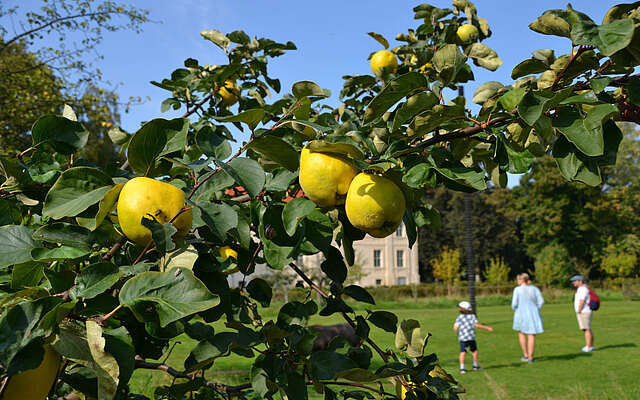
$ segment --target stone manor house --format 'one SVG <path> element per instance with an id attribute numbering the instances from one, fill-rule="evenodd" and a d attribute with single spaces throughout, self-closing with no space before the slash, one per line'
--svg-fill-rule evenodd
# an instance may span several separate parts
<path id="1" fill-rule="evenodd" d="M 417 241 L 411 250 L 408 245 L 408 239 L 402 223 L 395 233 L 385 238 L 378 239 L 368 235 L 362 240 L 354 243 L 355 263 L 360 265 L 362 277 L 354 283 L 363 287 L 380 286 L 405 285 L 418 284 L 420 281 L 418 263 L 418 246 Z M 320 268 L 323 257 L 321 253 L 316 255 L 299 257 L 296 263 L 308 269 Z M 229 277 L 230 285 L 235 286 L 242 280 L 242 276 L 239 272 Z M 255 272 L 259 275 L 265 275 L 271 273 L 270 269 L 264 265 L 258 265 Z M 291 285 L 295 285 L 295 279 Z"/>

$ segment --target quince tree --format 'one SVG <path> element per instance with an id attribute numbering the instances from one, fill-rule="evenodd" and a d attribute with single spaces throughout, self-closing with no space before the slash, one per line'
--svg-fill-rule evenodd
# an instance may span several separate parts
<path id="1" fill-rule="evenodd" d="M 486 82 L 472 96 L 480 111 L 471 113 L 463 96 L 448 98 L 447 91 L 474 79 L 474 67 L 496 70 L 502 63 L 496 52 L 481 42 L 492 34 L 488 23 L 469 0 L 454 0 L 452 9 L 420 4 L 413 11 L 419 26 L 395 37 L 399 44 L 391 49 L 386 38 L 371 32 L 399 64 L 380 76 L 347 74 L 339 96 L 342 104 L 335 109 L 322 103 L 331 93 L 310 81 L 297 82 L 280 97 L 281 82 L 269 75 L 268 61 L 296 49 L 295 44 L 250 36 L 244 32 L 202 31 L 202 36 L 228 55 L 228 64 L 211 66 L 189 58 L 166 79 L 152 82 L 169 93 L 160 110 L 182 110 L 182 118 L 149 120 L 133 133 L 112 126 L 109 136 L 127 157 L 122 165 L 99 168 L 78 157 L 90 134 L 68 106 L 62 115 L 45 114 L 32 124 L 30 148 L 0 160 L 0 367 L 5 389 L 39 367 L 50 350 L 63 357 L 49 393 L 59 397 L 73 390 L 91 398 L 145 398 L 131 389 L 130 380 L 136 369 L 171 375 L 175 382 L 148 389 L 154 398 L 308 398 L 309 390 L 322 393 L 325 399 L 373 398 L 456 399 L 462 388 L 439 364 L 415 320 L 398 321 L 396 314 L 375 308 L 375 299 L 361 286 L 345 283 L 354 262 L 354 244 L 368 232 L 382 237 L 402 219 L 411 246 L 415 245 L 418 229 L 437 225 L 438 214 L 423 198 L 424 190 L 440 186 L 464 192 L 483 191 L 488 185 L 505 186 L 507 174 L 527 172 L 536 158 L 551 154 L 565 179 L 591 185 L 601 185 L 601 167 L 614 164 L 622 134 L 615 121 L 640 121 L 640 77 L 633 73 L 640 60 L 640 6 L 625 3 L 611 8 L 600 25 L 570 6 L 532 17 L 531 30 L 566 38 L 566 50 L 536 49 L 511 72 L 512 82 Z M 273 318 L 263 318 L 263 309 L 272 303 L 272 287 L 254 272 L 259 263 L 275 270 L 289 269 L 301 279 L 307 298 L 282 305 Z M 360 346 L 336 339 L 328 349 L 312 352 L 315 333 L 306 324 L 314 314 L 321 318 L 338 315 L 352 326 Z M 218 360 L 229 356 L 248 358 L 252 366 L 245 383 L 208 380 L 207 371 L 217 368 Z M 298 256 L 322 253 L 321 269 L 331 287 L 321 288 L 296 262 Z M 172 340 L 184 334 L 196 342 L 184 360 L 174 365 L 165 364 Z M 129 185 L 146 179 L 154 181 L 137 187 L 135 195 L 153 199 L 123 211 Z M 359 216 L 379 195 L 383 225 L 370 226 L 373 216 Z M 306 173 L 311 178 L 322 177 L 339 189 L 313 196 L 320 183 L 305 187 Z M 478 37 L 468 42 L 457 37 L 461 26 L 474 26 Z M 395 349 L 381 347 L 374 338 L 395 333 Z M 306 172 L 303 148 L 323 160 Z M 229 286 L 226 275 L 237 270 L 244 276 L 238 287 Z M 353 301 L 369 303 L 371 310 L 355 311 Z M 322 175 L 337 161 L 342 165 L 335 174 Z M 245 131 L 248 140 L 238 143 L 236 131 Z M 350 212 L 350 197 L 355 198 L 355 214 Z"/>

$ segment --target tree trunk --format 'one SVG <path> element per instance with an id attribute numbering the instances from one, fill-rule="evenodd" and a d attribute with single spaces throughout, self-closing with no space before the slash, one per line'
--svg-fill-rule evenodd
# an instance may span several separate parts
<path id="1" fill-rule="evenodd" d="M 470 301 L 473 311 L 477 316 L 476 303 L 476 290 L 475 285 L 476 281 L 475 276 L 475 261 L 472 237 L 471 216 L 471 193 L 464 193 L 464 212 L 465 234 L 465 250 L 467 266 L 467 270 L 466 272 L 468 284 Z"/>
<path id="2" fill-rule="evenodd" d="M 285 302 L 285 304 L 289 302 L 288 291 L 288 290 L 285 284 L 285 286 L 283 286 L 284 304 Z"/>

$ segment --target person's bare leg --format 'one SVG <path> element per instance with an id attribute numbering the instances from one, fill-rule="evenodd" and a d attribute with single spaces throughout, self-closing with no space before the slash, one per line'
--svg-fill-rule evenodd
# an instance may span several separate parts
<path id="1" fill-rule="evenodd" d="M 478 361 L 478 352 L 477 350 L 472 353 L 474 365 L 477 365 Z"/>
<path id="2" fill-rule="evenodd" d="M 594 347 L 594 337 L 593 333 L 591 329 L 587 329 L 586 331 L 585 329 L 585 339 L 586 345 L 589 349 L 590 348 Z"/>
<path id="3" fill-rule="evenodd" d="M 518 332 L 519 337 L 519 341 L 523 354 L 524 357 L 528 357 L 526 341 L 526 337 L 524 333 L 520 332 Z"/>
<path id="4" fill-rule="evenodd" d="M 531 334 L 529 335 L 528 336 L 528 357 L 531 359 L 533 359 L 535 344 L 535 335 Z"/>
<path id="5" fill-rule="evenodd" d="M 465 352 L 460 352 L 459 357 L 459 362 L 460 366 L 463 366 L 465 361 Z"/>

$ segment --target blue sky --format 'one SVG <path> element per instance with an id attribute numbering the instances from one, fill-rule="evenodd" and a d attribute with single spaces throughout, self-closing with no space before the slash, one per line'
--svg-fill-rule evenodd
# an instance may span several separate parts
<path id="1" fill-rule="evenodd" d="M 372 31 L 385 35 L 392 47 L 398 44 L 394 39 L 397 34 L 418 27 L 421 21 L 413 19 L 413 8 L 422 2 L 399 0 L 337 1 L 333 0 L 313 1 L 287 0 L 255 1 L 241 0 L 136 0 L 127 2 L 150 11 L 150 18 L 157 22 L 146 24 L 140 34 L 127 31 L 106 34 L 105 39 L 98 51 L 105 56 L 97 65 L 103 71 L 105 79 L 118 86 L 117 92 L 124 98 L 138 96 L 150 99 L 122 116 L 122 127 L 131 132 L 138 129 L 140 122 L 158 117 L 171 118 L 180 113 L 160 113 L 160 105 L 169 93 L 152 85 L 148 81 L 164 79 L 188 57 L 197 58 L 201 64 L 222 64 L 227 60 L 221 50 L 201 37 L 199 32 L 205 29 L 216 29 L 224 33 L 242 29 L 251 36 L 266 37 L 280 42 L 293 41 L 299 49 L 269 62 L 270 76 L 281 79 L 282 93 L 289 91 L 294 81 L 311 80 L 334 93 L 327 103 L 337 105 L 343 75 L 370 74 L 368 55 L 383 47 L 366 33 Z M 504 63 L 495 73 L 474 66 L 476 81 L 465 86 L 468 100 L 480 84 L 492 80 L 508 84 L 513 67 L 526 58 L 530 58 L 532 50 L 550 48 L 558 55 L 570 53 L 570 40 L 537 34 L 528 28 L 528 24 L 547 9 L 565 8 L 567 3 L 549 0 L 519 1 L 477 0 L 475 4 L 478 10 L 478 15 L 488 20 L 493 33 L 492 37 L 483 42 L 495 50 Z M 607 10 L 618 2 L 601 0 L 579 0 L 572 3 L 574 8 L 590 15 L 599 24 Z M 451 7 L 451 0 L 437 0 L 428 3 L 438 7 Z M 20 1 L 24 10 L 42 3 L 37 0 Z"/>

